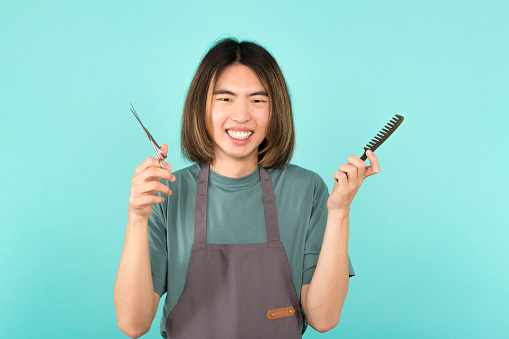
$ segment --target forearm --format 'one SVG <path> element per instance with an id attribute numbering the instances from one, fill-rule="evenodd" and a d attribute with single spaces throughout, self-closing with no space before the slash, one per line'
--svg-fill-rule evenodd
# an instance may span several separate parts
<path id="1" fill-rule="evenodd" d="M 336 326 L 339 321 L 342 308 L 347 294 L 349 281 L 348 238 L 349 240 L 349 210 L 341 213 L 333 213 L 329 212 L 323 241 L 321 250 L 315 271 L 307 292 L 306 304 L 308 321 L 310 325 L 315 324 L 326 331 Z"/>
<path id="2" fill-rule="evenodd" d="M 114 292 L 114 300 L 117 317 L 117 321 L 119 329 L 126 334 L 133 337 L 141 335 L 149 331 L 153 318 L 154 300 L 154 292 L 151 272 L 147 220 L 137 220 L 129 217 L 126 230 L 124 245 L 115 283 Z"/>

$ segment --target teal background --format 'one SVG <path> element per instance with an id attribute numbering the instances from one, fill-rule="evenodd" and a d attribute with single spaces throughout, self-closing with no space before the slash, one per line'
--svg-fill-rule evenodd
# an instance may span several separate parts
<path id="1" fill-rule="evenodd" d="M 509 164 L 504 145 L 509 125 L 508 1 L 254 1 L 0 1 L 0 137 L 0 169 L 2 188 L 0 199 L 0 331 L 2 338 L 126 338 L 117 328 L 113 297 L 113 288 L 124 240 L 131 180 L 137 165 L 154 152 L 129 108 L 130 100 L 157 142 L 170 144 L 169 161 L 177 170 L 186 166 L 179 149 L 180 119 L 186 92 L 200 59 L 216 39 L 230 35 L 259 42 L 273 54 L 283 70 L 291 92 L 297 133 L 297 148 L 292 162 L 319 173 L 332 189 L 334 171 L 352 154 L 360 157 L 364 146 L 395 114 L 404 115 L 405 122 L 377 152 L 382 172 L 366 179 L 353 202 L 350 217 L 349 253 L 357 275 L 351 281 L 339 326 L 323 335 L 310 328 L 303 338 L 509 338 L 507 304 L 509 300 L 507 178 Z M 146 338 L 159 338 L 160 309 Z"/>

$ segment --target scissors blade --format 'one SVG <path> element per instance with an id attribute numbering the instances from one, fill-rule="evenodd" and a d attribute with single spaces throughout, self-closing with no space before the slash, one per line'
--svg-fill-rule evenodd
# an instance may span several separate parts
<path id="1" fill-rule="evenodd" d="M 138 116 L 131 102 L 130 101 L 131 107 L 131 109 L 130 109 L 133 114 L 139 122 L 142 127 L 145 131 L 146 132 L 147 132 L 146 128 L 144 126 Z"/>
<path id="2" fill-rule="evenodd" d="M 159 150 L 161 148 L 152 136 L 149 131 L 145 128 L 137 114 L 132 104 L 133 103 L 130 103 L 132 108 L 131 107 L 131 111 L 137 119 L 147 135 L 151 142 L 153 142 Z"/>
<path id="3" fill-rule="evenodd" d="M 162 160 L 159 154 L 160 152 L 166 159 L 166 155 L 164 155 L 160 149 L 162 148 L 157 144 L 157 143 L 150 133 L 144 126 L 136 112 L 131 102 L 130 101 L 131 107 L 131 111 L 138 121 L 142 127 L 148 138 L 155 152 L 161 166 L 164 170 L 164 167 L 162 163 Z"/>
<path id="4" fill-rule="evenodd" d="M 145 131 L 148 137 L 153 144 L 155 144 L 155 146 L 159 149 L 161 148 L 157 143 L 148 130 L 145 129 Z"/>

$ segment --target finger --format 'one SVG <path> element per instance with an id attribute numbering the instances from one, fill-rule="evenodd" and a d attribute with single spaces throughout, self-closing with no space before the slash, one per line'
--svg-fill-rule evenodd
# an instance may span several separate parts
<path id="1" fill-rule="evenodd" d="M 166 185 L 158 181 L 149 181 L 141 185 L 133 187 L 132 190 L 132 194 L 136 197 L 138 197 L 148 195 L 155 195 L 157 191 L 158 192 L 162 193 L 168 196 L 171 195 L 171 189 Z"/>
<path id="2" fill-rule="evenodd" d="M 161 168 L 158 159 L 155 157 L 149 157 L 143 161 L 135 170 L 135 175 L 138 175 L 146 170 L 147 168 L 152 167 L 156 167 Z M 162 161 L 165 168 L 171 171 L 172 167 L 168 162 Z"/>
<path id="3" fill-rule="evenodd" d="M 136 208 L 140 208 L 147 205 L 156 204 L 162 203 L 165 200 L 164 197 L 152 195 L 146 195 L 148 196 L 143 196 L 135 198 L 131 197 L 130 202 L 131 206 L 135 207 Z"/>
<path id="4" fill-rule="evenodd" d="M 366 167 L 366 162 L 362 160 L 356 156 L 352 154 L 347 159 L 347 161 L 348 163 L 357 167 L 358 177 L 364 178 Z"/>
<path id="5" fill-rule="evenodd" d="M 365 161 L 362 160 L 358 157 L 353 154 L 351 154 L 347 159 L 347 161 L 348 163 L 356 166 L 359 167 L 365 166 Z"/>
<path id="6" fill-rule="evenodd" d="M 370 162 L 370 166 L 366 167 L 365 177 L 366 176 L 367 177 L 380 172 L 380 168 L 378 160 L 374 153 L 370 150 L 366 150 L 366 155 L 368 158 Z"/>
<path id="7" fill-rule="evenodd" d="M 175 177 L 169 169 L 161 169 L 157 161 L 153 158 L 157 165 L 147 167 L 144 171 L 137 174 L 133 177 L 132 182 L 132 186 L 136 186 L 144 184 L 145 182 L 154 181 L 160 181 L 160 178 L 163 178 L 173 183 L 176 179 Z"/>
<path id="8" fill-rule="evenodd" d="M 168 145 L 167 144 L 163 144 L 162 143 L 161 148 L 159 152 L 161 156 L 163 159 L 164 160 L 167 156 L 168 149 Z"/>
<path id="9" fill-rule="evenodd" d="M 145 170 L 147 171 L 145 171 L 139 175 L 141 181 L 160 181 L 161 178 L 165 179 L 171 182 L 175 181 L 174 180 L 174 176 L 171 171 L 157 167 L 153 166 L 155 167 L 150 167 Z"/>
<path id="10" fill-rule="evenodd" d="M 157 158 L 153 157 L 147 157 L 135 170 L 135 174 L 139 174 L 146 170 L 148 168 L 153 166 L 157 166 L 160 167 L 159 163 Z"/>
<path id="11" fill-rule="evenodd" d="M 339 169 L 341 171 L 346 173 L 348 180 L 348 186 L 351 190 L 352 189 L 356 186 L 358 178 L 358 169 L 355 165 L 347 164 L 342 164 Z"/>
<path id="12" fill-rule="evenodd" d="M 347 174 L 345 172 L 341 171 L 337 171 L 334 173 L 334 177 L 335 181 L 340 182 L 342 182 L 346 184 L 348 181 Z"/>

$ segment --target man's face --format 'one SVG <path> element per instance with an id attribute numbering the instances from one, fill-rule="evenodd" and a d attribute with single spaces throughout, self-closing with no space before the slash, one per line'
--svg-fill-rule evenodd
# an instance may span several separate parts
<path id="1" fill-rule="evenodd" d="M 268 95 L 255 72 L 247 66 L 239 64 L 235 64 L 224 69 L 219 76 L 214 86 L 211 107 L 211 133 L 216 144 L 215 155 L 215 161 L 237 161 L 248 160 L 258 162 L 258 147 L 265 138 L 270 114 L 270 105 Z"/>

